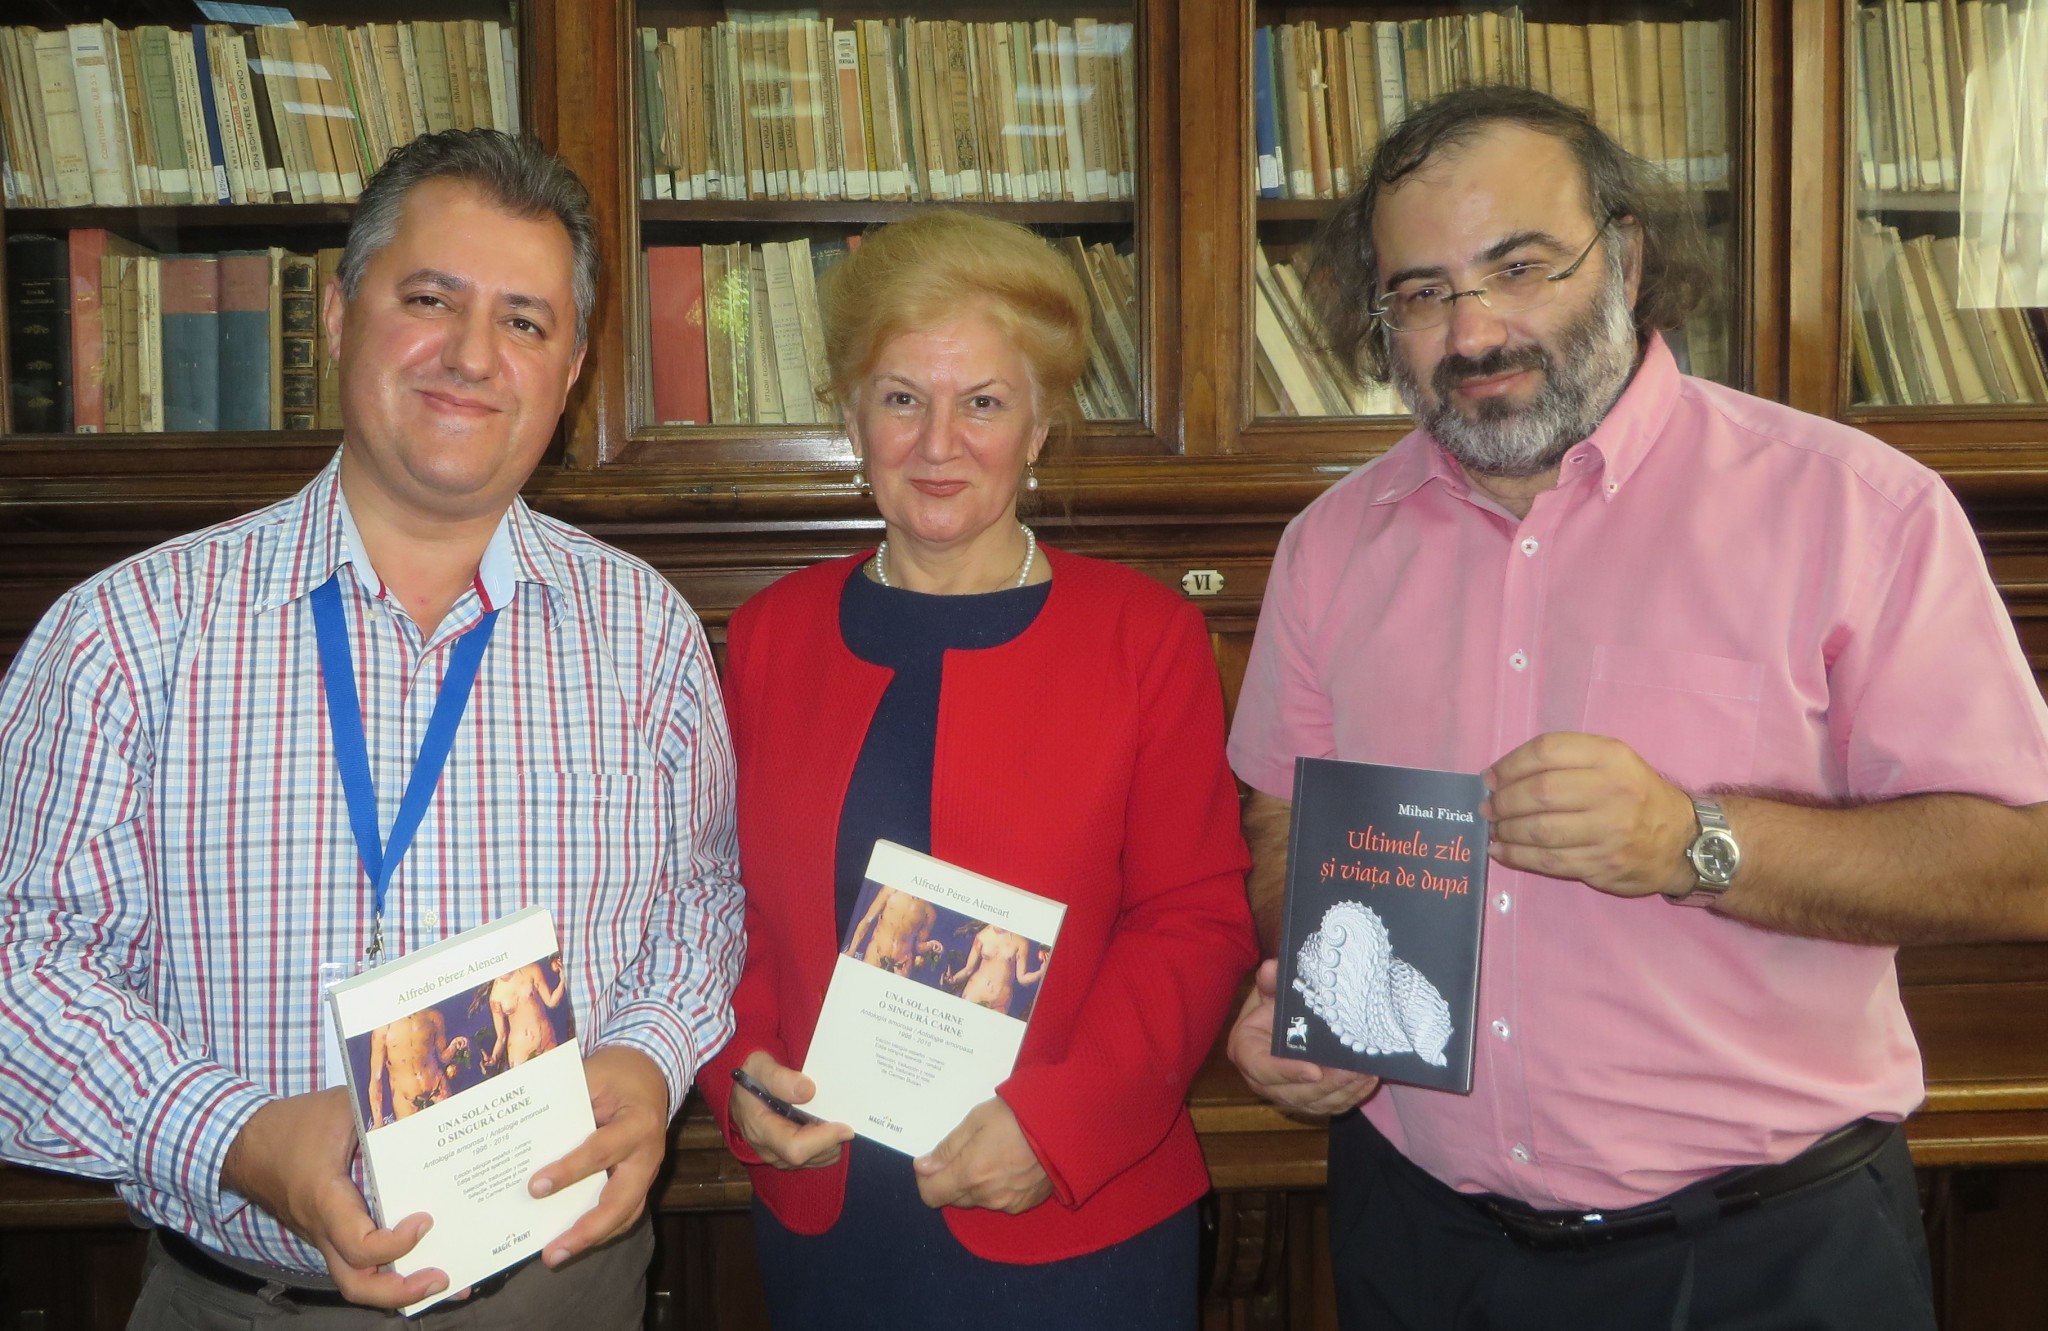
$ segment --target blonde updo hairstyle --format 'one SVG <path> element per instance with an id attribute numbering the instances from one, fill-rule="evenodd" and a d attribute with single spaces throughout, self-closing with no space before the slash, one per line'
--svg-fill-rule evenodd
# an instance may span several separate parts
<path id="1" fill-rule="evenodd" d="M 888 343 L 898 335 L 935 328 L 978 304 L 1023 356 L 1032 374 L 1036 413 L 1049 424 L 1048 441 L 1071 428 L 1080 416 L 1073 389 L 1086 369 L 1088 313 L 1085 294 L 1074 271 L 1041 237 L 1022 226 L 958 210 L 933 208 L 865 233 L 858 248 L 826 272 L 819 293 L 832 395 L 845 415 L 855 412 L 859 389 Z"/>

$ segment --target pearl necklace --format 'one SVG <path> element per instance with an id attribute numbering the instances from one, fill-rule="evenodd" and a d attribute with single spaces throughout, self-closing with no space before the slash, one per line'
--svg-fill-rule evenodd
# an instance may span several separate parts
<path id="1" fill-rule="evenodd" d="M 1019 521 L 1018 528 L 1025 536 L 1027 551 L 1013 587 L 1020 588 L 1025 585 L 1034 565 L 1036 552 L 1035 533 L 1026 525 Z M 879 544 L 873 559 L 874 570 L 877 582 L 884 587 L 893 587 L 886 574 L 885 561 L 889 542 L 885 539 Z"/>

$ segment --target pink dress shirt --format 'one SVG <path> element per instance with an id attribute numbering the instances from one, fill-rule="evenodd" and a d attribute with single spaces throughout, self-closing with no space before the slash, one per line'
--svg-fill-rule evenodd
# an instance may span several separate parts
<path id="1" fill-rule="evenodd" d="M 1235 771 L 1254 788 L 1287 799 L 1296 754 L 1474 772 L 1541 732 L 1582 731 L 1618 737 L 1688 790 L 1750 786 L 1862 801 L 1949 790 L 2020 804 L 2048 800 L 2048 716 L 1966 518 L 1936 474 L 1853 429 L 1679 374 L 1662 340 L 1653 340 L 1631 385 L 1598 430 L 1564 457 L 1559 480 L 1519 522 L 1469 485 L 1459 467 L 1419 430 L 1333 487 L 1291 523 L 1277 551 L 1228 751 Z M 1492 864 L 1487 889 L 1474 1086 L 1469 1097 L 1388 1084 L 1365 1106 L 1368 1117 L 1411 1159 L 1454 1188 L 1515 1196 L 1539 1207 L 1614 1208 L 1646 1201 L 1729 1167 L 1781 1160 L 1858 1116 L 1905 1117 L 1924 1096 L 1917 1048 L 1901 1005 L 1891 950 L 1781 935 L 1654 897 L 1634 901 Z"/>

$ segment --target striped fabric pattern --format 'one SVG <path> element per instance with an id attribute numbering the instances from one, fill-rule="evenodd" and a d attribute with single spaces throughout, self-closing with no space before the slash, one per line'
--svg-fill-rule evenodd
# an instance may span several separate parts
<path id="1" fill-rule="evenodd" d="M 0 693 L 0 1158 L 113 1180 L 139 1212 L 230 1255 L 302 1270 L 324 1269 L 316 1252 L 217 1183 L 229 1143 L 262 1103 L 324 1085 L 318 966 L 363 956 L 372 915 L 329 742 L 308 593 L 346 565 L 340 579 L 383 827 L 390 826 L 453 644 L 497 600 L 502 613 L 436 796 L 391 886 L 385 924 L 387 953 L 405 952 L 533 903 L 553 908 L 584 1044 L 639 1048 L 665 1071 L 673 1111 L 703 1060 L 730 1036 L 729 996 L 744 954 L 733 826 L 731 753 L 709 647 L 696 616 L 649 566 L 514 502 L 475 585 L 426 640 L 358 558 L 333 464 L 287 502 L 164 545 L 104 572 L 63 597 L 28 640 Z"/>

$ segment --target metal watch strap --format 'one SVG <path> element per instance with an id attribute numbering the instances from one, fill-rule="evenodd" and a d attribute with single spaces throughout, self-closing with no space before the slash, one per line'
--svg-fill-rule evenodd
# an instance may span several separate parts
<path id="1" fill-rule="evenodd" d="M 1717 802 L 1692 797 L 1698 831 L 1686 851 L 1687 862 L 1694 872 L 1694 884 L 1687 892 L 1669 897 L 1672 902 L 1700 907 L 1709 907 L 1727 891 L 1740 864 L 1740 851 L 1721 806 Z M 1726 876 L 1709 877 L 1701 868 L 1704 847 L 1711 841 L 1719 844 L 1730 861 Z"/>

